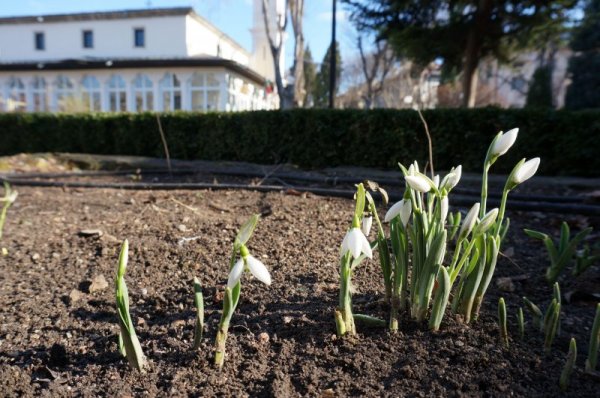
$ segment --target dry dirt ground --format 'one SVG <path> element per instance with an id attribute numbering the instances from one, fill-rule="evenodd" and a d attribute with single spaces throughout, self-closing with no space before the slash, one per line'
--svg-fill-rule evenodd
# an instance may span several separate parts
<path id="1" fill-rule="evenodd" d="M 600 378 L 583 373 L 594 309 L 600 290 L 600 267 L 595 266 L 578 279 L 567 275 L 561 282 L 564 303 L 559 334 L 550 355 L 543 355 L 543 336 L 532 327 L 529 313 L 525 339 L 518 339 L 515 315 L 524 295 L 545 309 L 553 291 L 542 276 L 549 261 L 541 244 L 526 237 L 521 230 L 525 227 L 556 233 L 560 221 L 566 218 L 576 230 L 588 225 L 598 227 L 598 218 L 530 212 L 510 212 L 512 226 L 478 322 L 464 326 L 449 311 L 438 333 L 404 316 L 398 334 L 390 334 L 388 330 L 358 326 L 359 336 L 354 339 L 336 339 L 333 311 L 337 303 L 339 245 L 349 225 L 353 206 L 351 200 L 282 191 L 264 193 L 238 190 L 130 191 L 126 190 L 16 187 L 20 195 L 9 211 L 1 244 L 9 253 L 0 257 L 0 389 L 2 396 L 330 396 L 509 396 L 536 397 L 561 396 L 558 383 L 571 336 L 577 339 L 579 355 L 567 396 L 598 397 Z M 212 367 L 213 341 L 220 314 L 232 241 L 240 224 L 254 212 L 263 216 L 248 246 L 251 252 L 270 268 L 274 281 L 269 288 L 245 274 L 241 300 L 232 321 L 223 371 Z M 127 237 L 130 243 L 130 258 L 126 279 L 130 294 L 132 315 L 141 344 L 150 364 L 145 374 L 132 371 L 117 350 L 117 324 L 113 285 L 120 242 Z M 383 289 L 378 262 L 372 259 L 356 272 L 355 311 L 386 318 L 387 306 L 381 301 Z M 206 331 L 201 351 L 192 351 L 194 313 L 191 279 L 197 275 L 205 291 Z M 509 315 L 510 348 L 499 345 L 495 306 L 500 295 L 506 299 Z"/>

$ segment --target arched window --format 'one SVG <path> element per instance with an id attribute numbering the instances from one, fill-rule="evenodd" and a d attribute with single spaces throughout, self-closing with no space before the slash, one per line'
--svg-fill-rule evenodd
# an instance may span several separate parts
<path id="1" fill-rule="evenodd" d="M 31 83 L 31 87 L 33 111 L 38 112 L 43 112 L 48 111 L 47 96 L 47 87 L 45 79 L 43 77 L 35 76 Z"/>
<path id="2" fill-rule="evenodd" d="M 99 82 L 95 76 L 86 75 L 82 81 L 83 91 L 82 96 L 84 105 L 91 111 L 101 111 L 101 87 Z"/>
<path id="3" fill-rule="evenodd" d="M 144 111 L 148 111 L 153 110 L 153 84 L 147 75 L 142 74 L 138 74 L 133 81 L 133 94 L 135 101 L 135 110 L 139 112 Z"/>
<path id="4" fill-rule="evenodd" d="M 176 75 L 170 73 L 166 73 L 160 83 L 160 90 L 162 102 L 162 110 L 167 111 L 180 110 L 182 105 L 181 96 L 181 84 L 179 80 Z"/>
<path id="5" fill-rule="evenodd" d="M 26 109 L 26 89 L 21 79 L 15 77 L 11 77 L 8 83 L 8 100 L 6 106 L 7 111 L 24 112 Z"/>
<path id="6" fill-rule="evenodd" d="M 74 100 L 74 96 L 75 92 L 73 83 L 69 78 L 63 75 L 58 75 L 55 81 L 55 96 L 59 111 L 67 111 L 80 110 Z"/>
<path id="7" fill-rule="evenodd" d="M 127 111 L 126 100 L 126 87 L 125 82 L 120 75 L 112 75 L 108 83 L 109 105 L 109 111 Z"/>
<path id="8" fill-rule="evenodd" d="M 190 90 L 191 94 L 192 110 L 197 111 L 214 111 L 218 110 L 220 102 L 220 83 L 217 76 L 213 73 L 205 73 L 195 72 L 190 79 Z"/>

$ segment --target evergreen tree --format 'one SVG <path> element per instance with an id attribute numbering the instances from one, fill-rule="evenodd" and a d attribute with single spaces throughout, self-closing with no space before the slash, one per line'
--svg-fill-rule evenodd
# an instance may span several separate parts
<path id="1" fill-rule="evenodd" d="M 330 75 L 331 45 L 330 45 L 326 53 L 320 66 L 319 71 L 316 76 L 316 79 L 314 93 L 314 106 L 320 108 L 325 108 L 329 106 L 330 79 Z M 336 42 L 336 85 L 334 94 L 337 94 L 339 89 L 342 69 L 342 62 L 339 47 L 339 43 Z"/>
<path id="2" fill-rule="evenodd" d="M 542 1 L 520 0 L 429 0 L 425 1 L 411 0 L 341 0 L 350 7 L 351 17 L 359 29 L 369 29 L 377 33 L 380 38 L 389 40 L 398 56 L 426 65 L 437 59 L 442 59 L 444 70 L 458 70 L 462 73 L 463 95 L 463 106 L 470 107 L 475 105 L 477 88 L 477 71 L 480 60 L 487 56 L 492 56 L 502 61 L 508 61 L 513 52 L 534 46 L 540 34 L 547 36 L 547 32 L 558 32 L 557 26 L 563 26 L 568 19 L 569 13 L 579 0 L 552 0 Z"/>
<path id="3" fill-rule="evenodd" d="M 543 66 L 537 68 L 534 73 L 528 91 L 526 101 L 526 107 L 553 108 L 552 83 L 552 71 L 550 66 Z"/>
<path id="4" fill-rule="evenodd" d="M 304 58 L 304 77 L 305 81 L 306 97 L 304 100 L 304 106 L 307 107 L 311 106 L 314 100 L 314 96 L 317 74 L 315 64 L 313 60 L 311 51 L 308 45 L 305 49 Z"/>
<path id="5" fill-rule="evenodd" d="M 571 48 L 576 54 L 569 60 L 569 71 L 572 77 L 572 82 L 567 91 L 565 101 L 565 107 L 569 109 L 581 109 L 600 108 L 600 0 L 589 0 L 585 9 L 585 15 L 581 25 L 577 30 L 571 42 Z"/>

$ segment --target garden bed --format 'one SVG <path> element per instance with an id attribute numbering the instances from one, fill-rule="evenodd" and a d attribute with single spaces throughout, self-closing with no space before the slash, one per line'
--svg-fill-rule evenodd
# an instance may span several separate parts
<path id="1" fill-rule="evenodd" d="M 89 189 L 16 187 L 20 195 L 9 212 L 1 245 L 9 251 L 0 260 L 0 389 L 4 395 L 163 396 L 510 396 L 561 396 L 558 383 L 571 336 L 576 338 L 580 353 L 567 395 L 594 396 L 600 388 L 599 378 L 582 373 L 600 281 L 600 269 L 593 267 L 577 280 L 569 276 L 560 282 L 564 296 L 568 293 L 571 301 L 564 300 L 561 331 L 549 356 L 543 354 L 543 336 L 532 328 L 529 313 L 525 340 L 518 339 L 515 314 L 525 295 L 543 308 L 550 302 L 552 289 L 543 279 L 548 260 L 542 244 L 527 237 L 521 230 L 526 227 L 554 234 L 565 217 L 575 229 L 599 224 L 597 218 L 536 213 L 509 212 L 511 228 L 479 321 L 465 326 L 448 311 L 440 331 L 433 333 L 404 315 L 398 334 L 358 324 L 358 338 L 336 338 L 333 311 L 337 304 L 339 247 L 352 217 L 353 201 L 288 191 L 272 192 L 195 190 L 191 191 L 127 191 L 112 189 Z M 241 300 L 232 320 L 223 371 L 213 368 L 213 340 L 220 315 L 231 247 L 238 226 L 254 212 L 263 215 L 248 248 L 270 268 L 274 283 L 269 287 L 247 277 L 243 283 Z M 131 245 L 127 276 L 133 321 L 150 366 L 143 375 L 131 369 L 117 351 L 117 322 L 113 285 L 120 242 L 127 237 Z M 383 285 L 377 260 L 368 261 L 356 273 L 355 311 L 386 318 L 387 306 L 382 301 Z M 192 351 L 194 314 L 192 280 L 197 275 L 204 289 L 207 328 L 201 350 Z M 501 295 L 508 302 L 510 347 L 505 349 L 499 342 L 495 305 Z M 498 277 L 511 277 L 499 288 Z"/>

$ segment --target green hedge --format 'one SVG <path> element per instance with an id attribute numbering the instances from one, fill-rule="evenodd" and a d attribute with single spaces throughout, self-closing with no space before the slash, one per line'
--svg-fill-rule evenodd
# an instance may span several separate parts
<path id="1" fill-rule="evenodd" d="M 424 164 L 427 158 L 427 142 L 420 119 L 415 111 L 383 110 L 292 110 L 205 114 L 187 113 L 172 113 L 160 115 L 173 159 L 234 160 L 262 163 L 290 162 L 304 168 L 317 168 L 342 165 L 350 165 L 383 168 L 395 168 L 398 161 L 408 163 L 415 159 Z M 600 111 L 506 110 L 492 107 L 472 110 L 445 109 L 424 111 L 433 138 L 434 160 L 437 169 L 445 169 L 461 163 L 467 171 L 479 170 L 489 142 L 497 131 L 518 127 L 522 130 L 514 148 L 494 166 L 494 172 L 507 172 L 519 158 L 542 157 L 541 172 L 548 175 L 567 175 L 598 176 L 600 168 L 599 144 L 600 132 Z M 0 156 L 23 152 L 70 152 L 163 157 L 163 151 L 154 114 L 0 114 Z"/>

